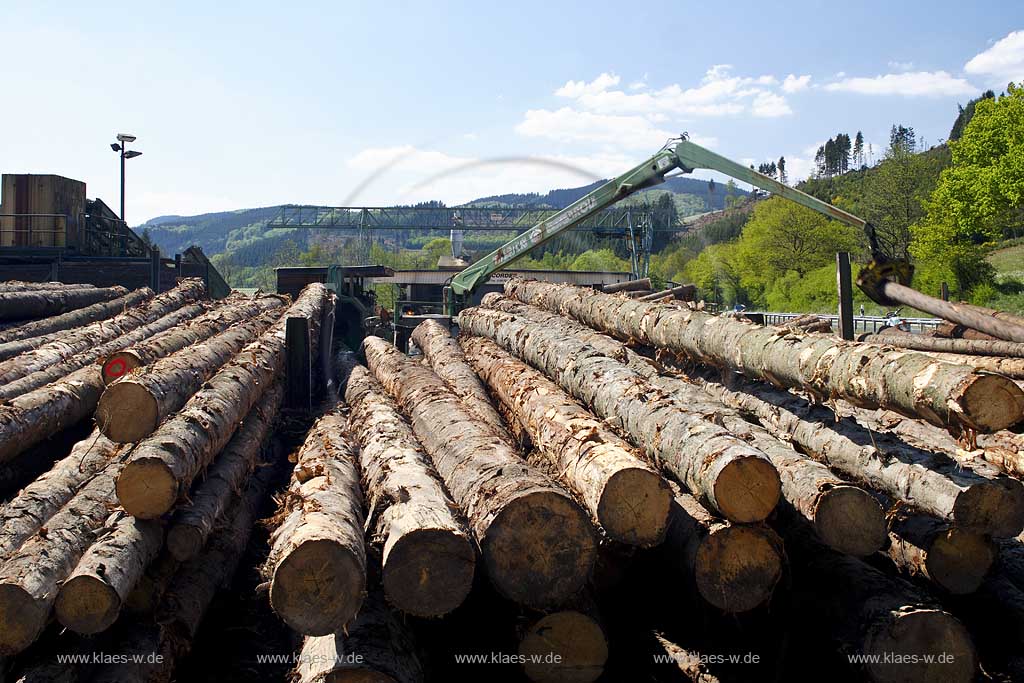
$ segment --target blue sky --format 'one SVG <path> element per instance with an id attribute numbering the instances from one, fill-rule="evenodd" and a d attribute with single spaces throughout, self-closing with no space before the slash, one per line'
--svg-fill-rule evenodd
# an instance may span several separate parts
<path id="1" fill-rule="evenodd" d="M 948 2 L 665 2 L 640 5 L 598 2 L 443 3 L 252 2 L 80 3 L 2 0 L 0 4 L 0 172 L 59 173 L 86 181 L 89 195 L 118 204 L 118 163 L 108 145 L 117 132 L 134 133 L 143 156 L 129 162 L 127 212 L 131 225 L 167 213 L 190 214 L 288 202 L 369 205 L 437 198 L 454 203 L 489 194 L 573 186 L 624 170 L 658 150 L 667 135 L 683 131 L 724 155 L 754 162 L 787 156 L 793 177 L 806 176 L 815 148 L 834 133 L 863 131 L 878 157 L 893 123 L 909 124 L 932 145 L 947 136 L 960 102 L 1024 76 L 1024 3 L 1014 1 Z M 532 162 L 461 167 L 479 160 L 509 157 L 547 158 L 587 173 Z"/>

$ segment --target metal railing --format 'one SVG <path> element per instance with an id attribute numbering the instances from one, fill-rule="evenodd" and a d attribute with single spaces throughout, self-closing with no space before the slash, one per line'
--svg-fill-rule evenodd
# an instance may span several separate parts
<path id="1" fill-rule="evenodd" d="M 882 316 L 854 316 L 854 328 L 856 333 L 876 333 L 881 329 L 889 325 L 889 319 Z M 807 315 L 800 313 L 783 313 L 752 311 L 744 311 L 744 315 L 763 315 L 764 325 L 782 325 L 793 319 Z M 939 318 L 912 318 L 905 317 L 901 318 L 908 326 L 911 332 L 923 332 L 931 330 L 944 321 Z M 835 328 L 838 324 L 838 315 L 816 314 L 819 318 L 829 321 Z"/>

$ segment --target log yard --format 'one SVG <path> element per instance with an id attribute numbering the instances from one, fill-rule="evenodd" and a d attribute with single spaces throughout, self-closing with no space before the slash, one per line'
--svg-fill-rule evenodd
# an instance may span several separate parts
<path id="1" fill-rule="evenodd" d="M 0 683 L 426 683 L 460 681 L 561 683 L 1024 682 L 1024 153 L 1024 34 L 1021 8 L 985 2 L 992 19 L 939 28 L 923 15 L 920 42 L 879 29 L 868 39 L 889 64 L 823 36 L 821 45 L 883 75 L 851 77 L 802 50 L 750 56 L 740 46 L 769 31 L 797 35 L 780 17 L 710 21 L 701 37 L 681 8 L 661 8 L 674 30 L 647 36 L 662 54 L 637 42 L 639 7 L 579 24 L 571 59 L 518 18 L 487 16 L 495 55 L 465 43 L 485 9 L 453 6 L 386 15 L 395 55 L 380 55 L 373 90 L 334 52 L 381 53 L 383 9 L 330 6 L 223 10 L 184 3 L 172 13 L 132 7 L 103 27 L 77 9 L 79 35 L 48 33 L 49 9 L 17 9 L 0 39 L 24 56 L 28 68 L 33 43 L 88 67 L 123 70 L 116 96 L 56 72 L 10 82 L 20 104 L 0 117 L 0 486 Z M 92 195 L 118 193 L 111 152 L 100 167 L 77 139 L 127 125 L 110 146 L 119 159 L 119 211 Z M 79 120 L 41 134 L 58 114 L 23 112 L 64 86 Z M 664 72 L 683 34 L 704 51 L 696 76 Z M 183 17 L 205 25 L 196 35 L 244 40 L 229 54 L 177 25 Z M 533 95 L 511 67 L 545 75 L 553 101 Z M 150 67 L 183 102 L 148 102 Z M 450 20 L 462 39 L 409 48 Z M 549 20 L 595 13 L 583 6 L 531 9 Z M 334 137 L 329 109 L 348 138 L 381 135 L 374 149 Z M 273 203 L 285 194 L 337 199 L 344 205 Z M 950 66 L 922 43 L 938 40 L 965 59 Z M 172 68 L 148 53 L 180 40 Z M 440 91 L 455 72 L 474 97 Z M 815 21 L 842 9 L 800 2 Z M 481 125 L 462 135 L 448 125 L 472 114 Z M 505 134 L 507 107 L 531 106 Z M 116 30 L 125 55 L 95 40 Z M 418 83 L 417 59 L 439 67 Z M 581 67 L 597 68 L 590 80 L 566 80 Z M 831 116 L 856 137 L 818 125 Z M 513 45 L 498 20 L 522 27 Z M 468 76 L 489 74 L 487 96 Z"/>

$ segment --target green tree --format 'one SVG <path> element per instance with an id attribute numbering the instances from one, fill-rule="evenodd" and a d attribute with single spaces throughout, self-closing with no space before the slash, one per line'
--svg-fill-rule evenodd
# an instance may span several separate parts
<path id="1" fill-rule="evenodd" d="M 1006 94 L 996 99 L 983 99 L 976 103 L 974 114 L 959 141 L 951 142 L 952 166 L 942 172 L 938 185 L 927 204 L 927 216 L 913 231 L 912 253 L 919 261 L 921 286 L 933 289 L 942 279 L 955 284 L 960 295 L 965 297 L 973 287 L 992 282 L 995 272 L 984 259 L 986 247 L 1001 238 L 1021 235 L 1024 219 L 1024 90 L 1011 83 Z"/>

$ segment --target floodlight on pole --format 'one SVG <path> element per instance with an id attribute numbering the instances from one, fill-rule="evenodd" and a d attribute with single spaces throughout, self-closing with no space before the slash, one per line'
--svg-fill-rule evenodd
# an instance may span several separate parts
<path id="1" fill-rule="evenodd" d="M 115 136 L 119 143 L 111 143 L 111 149 L 116 152 L 120 152 L 121 178 L 121 209 L 120 213 L 121 221 L 126 223 L 125 218 L 125 161 L 142 155 L 142 152 L 126 149 L 126 144 L 137 140 L 136 136 L 130 134 L 120 133 Z"/>

